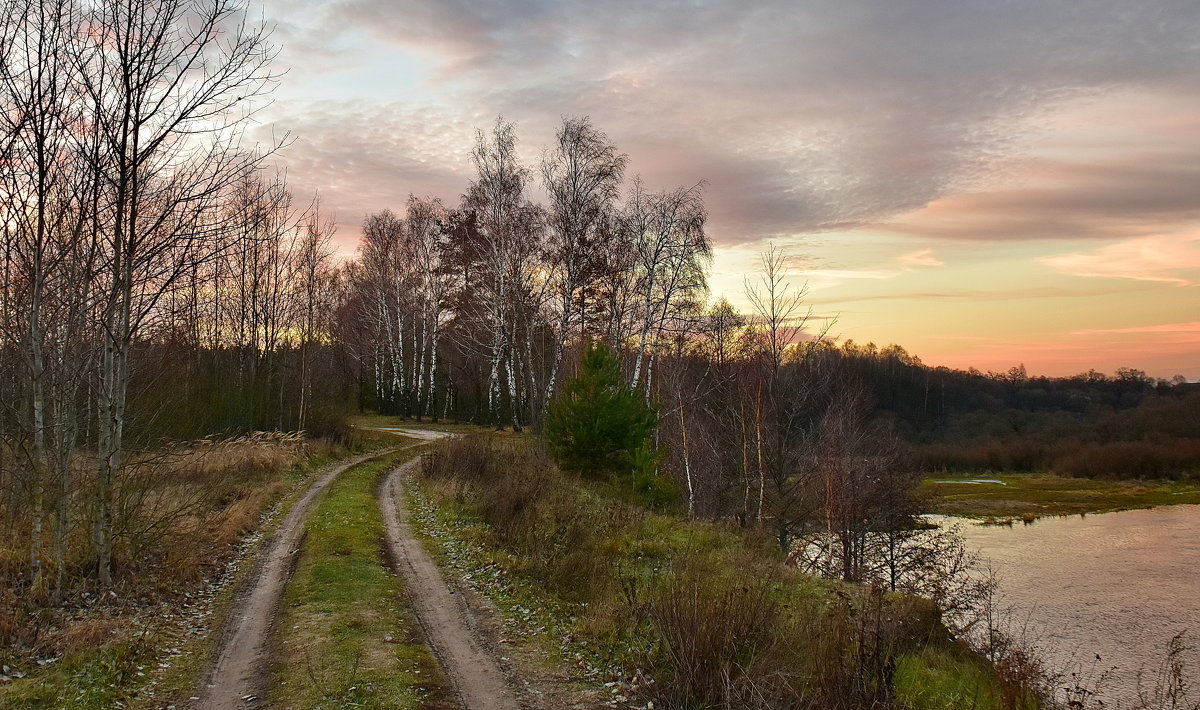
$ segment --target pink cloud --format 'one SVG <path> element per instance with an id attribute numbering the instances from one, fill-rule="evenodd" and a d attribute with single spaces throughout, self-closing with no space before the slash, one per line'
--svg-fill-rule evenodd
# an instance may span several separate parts
<path id="1" fill-rule="evenodd" d="M 935 257 L 932 249 L 923 249 L 916 251 L 900 255 L 897 259 L 903 265 L 914 267 L 939 267 L 944 266 L 944 262 Z"/>
<path id="2" fill-rule="evenodd" d="M 1200 235 L 1162 235 L 1129 239 L 1104 246 L 1089 252 L 1081 251 L 1043 257 L 1036 260 L 1063 274 L 1084 278 L 1112 278 L 1169 283 L 1181 286 L 1188 286 L 1194 283 L 1195 274 L 1186 273 L 1200 269 Z"/>
<path id="3" fill-rule="evenodd" d="M 1195 333 L 1200 334 L 1200 320 L 1195 322 L 1142 326 L 1124 328 L 1102 329 L 1095 329 L 1072 331 L 1072 335 L 1124 334 L 1147 333 Z"/>

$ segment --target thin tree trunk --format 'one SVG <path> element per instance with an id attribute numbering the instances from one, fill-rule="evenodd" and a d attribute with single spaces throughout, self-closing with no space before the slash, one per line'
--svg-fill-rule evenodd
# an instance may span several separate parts
<path id="1" fill-rule="evenodd" d="M 520 432 L 522 429 L 519 414 L 519 402 L 516 375 L 514 369 L 514 362 L 513 349 L 511 343 L 507 348 L 507 376 L 510 399 L 510 406 L 511 424 L 513 432 Z"/>
<path id="2" fill-rule="evenodd" d="M 502 335 L 498 323 L 493 325 L 493 338 L 491 350 L 491 357 L 490 372 L 488 380 L 488 415 L 497 430 L 502 429 L 499 401 L 500 386 L 499 379 L 499 372 L 502 356 Z"/>
<path id="3" fill-rule="evenodd" d="M 416 401 L 415 415 L 417 422 L 421 421 L 428 403 L 425 391 L 427 370 L 426 366 L 429 341 L 427 312 L 423 308 L 420 323 L 422 346 L 419 350 L 414 352 L 414 357 L 418 359 L 415 397 Z"/>
<path id="4" fill-rule="evenodd" d="M 652 310 L 652 300 L 653 276 L 652 274 L 647 277 L 649 281 L 645 298 L 645 304 L 642 329 L 639 338 L 639 344 L 635 367 L 632 382 L 632 386 L 636 388 L 640 382 L 644 358 L 650 330 L 653 319 Z"/>
<path id="5" fill-rule="evenodd" d="M 681 401 L 679 408 L 679 420 L 681 429 L 682 449 L 684 464 L 684 469 L 688 495 L 688 515 L 689 519 L 694 518 L 695 497 L 692 477 L 690 465 L 690 456 L 684 410 L 683 405 Z"/>
<path id="6" fill-rule="evenodd" d="M 436 399 L 436 381 L 438 366 L 438 350 L 440 335 L 440 309 L 435 308 L 434 313 L 430 341 L 428 388 L 426 400 L 431 421 L 436 423 L 439 418 Z"/>
<path id="7" fill-rule="evenodd" d="M 751 493 L 750 474 L 749 441 L 750 437 L 746 426 L 743 407 L 743 416 L 739 418 L 741 427 L 743 495 L 741 521 L 743 526 L 748 526 L 750 518 L 750 497 Z"/>
<path id="8" fill-rule="evenodd" d="M 560 321 L 557 341 L 542 406 L 544 419 L 545 414 L 554 395 L 558 375 L 563 357 L 568 336 L 569 323 L 572 312 L 573 299 L 569 293 L 563 302 L 563 311 Z"/>
<path id="9" fill-rule="evenodd" d="M 756 401 L 756 415 L 755 419 L 758 478 L 758 493 L 757 510 L 755 518 L 757 522 L 762 524 L 765 490 L 765 472 L 763 446 L 763 432 L 761 390 L 760 385 Z"/>

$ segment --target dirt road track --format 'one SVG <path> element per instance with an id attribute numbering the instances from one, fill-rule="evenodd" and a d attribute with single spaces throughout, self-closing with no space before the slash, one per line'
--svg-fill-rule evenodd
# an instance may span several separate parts
<path id="1" fill-rule="evenodd" d="M 292 570 L 292 557 L 299 546 L 304 520 L 315 502 L 330 484 L 343 472 L 353 466 L 407 447 L 396 447 L 354 458 L 337 465 L 319 478 L 291 508 L 260 553 L 251 573 L 239 592 L 222 632 L 215 661 L 201 684 L 199 699 L 191 707 L 195 710 L 229 710 L 258 707 L 263 689 L 267 642 L 281 595 Z"/>
<path id="2" fill-rule="evenodd" d="M 519 710 L 522 706 L 515 693 L 509 686 L 496 656 L 483 645 L 476 625 L 472 624 L 473 614 L 460 594 L 451 590 L 443 579 L 439 569 L 413 534 L 403 493 L 404 477 L 420 460 L 412 460 L 390 471 L 381 488 L 380 503 L 390 550 L 399 572 L 404 578 L 408 596 L 429 644 L 455 689 L 462 707 L 468 710 Z M 425 434 L 441 434 L 436 432 L 421 432 Z"/>

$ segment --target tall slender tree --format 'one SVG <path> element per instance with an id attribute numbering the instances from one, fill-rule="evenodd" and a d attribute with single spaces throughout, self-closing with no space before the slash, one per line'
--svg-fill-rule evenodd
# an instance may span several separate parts
<path id="1" fill-rule="evenodd" d="M 548 212 L 549 264 L 557 313 L 556 341 L 544 398 L 547 403 L 552 399 L 563 357 L 574 319 L 582 326 L 588 288 L 599 280 L 603 254 L 614 245 L 605 241 L 616 236 L 614 231 L 605 228 L 613 210 L 628 159 L 605 134 L 594 128 L 588 117 L 564 118 L 553 147 L 542 159 L 543 184 L 550 197 Z"/>

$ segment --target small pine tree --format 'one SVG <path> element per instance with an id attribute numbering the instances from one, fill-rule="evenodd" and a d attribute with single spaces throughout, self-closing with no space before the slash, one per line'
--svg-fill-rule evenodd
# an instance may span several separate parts
<path id="1" fill-rule="evenodd" d="M 657 425 L 657 411 L 639 392 L 621 381 L 618 358 L 602 342 L 585 347 L 579 372 L 564 388 L 561 395 L 550 407 L 545 426 L 545 436 L 555 459 L 563 470 L 573 471 L 590 478 L 600 478 L 607 474 L 630 479 L 655 460 L 651 437 Z"/>

